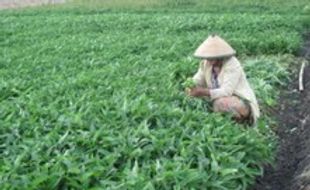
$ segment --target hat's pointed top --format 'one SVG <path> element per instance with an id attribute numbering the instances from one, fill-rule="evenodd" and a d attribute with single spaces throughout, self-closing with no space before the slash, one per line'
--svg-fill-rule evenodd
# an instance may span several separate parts
<path id="1" fill-rule="evenodd" d="M 216 35 L 210 35 L 197 49 L 194 54 L 195 57 L 208 59 L 216 58 L 220 58 L 229 57 L 235 55 L 236 52 L 235 51 L 225 40 Z"/>

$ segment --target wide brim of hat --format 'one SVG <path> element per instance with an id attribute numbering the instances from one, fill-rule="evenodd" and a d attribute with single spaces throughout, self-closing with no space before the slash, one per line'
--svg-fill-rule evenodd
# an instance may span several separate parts
<path id="1" fill-rule="evenodd" d="M 196 50 L 194 54 L 195 57 L 200 58 L 206 59 L 225 58 L 230 57 L 235 55 L 236 53 L 236 51 L 224 40 L 218 36 L 214 35 L 216 36 L 209 36 Z"/>
<path id="2" fill-rule="evenodd" d="M 235 51 L 234 53 L 225 54 L 215 55 L 195 55 L 194 53 L 194 57 L 204 59 L 215 59 L 224 58 L 228 58 L 236 55 Z"/>

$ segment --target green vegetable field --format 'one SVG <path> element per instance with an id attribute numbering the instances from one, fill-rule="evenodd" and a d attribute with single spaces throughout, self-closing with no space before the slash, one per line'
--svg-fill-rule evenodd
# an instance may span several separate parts
<path id="1" fill-rule="evenodd" d="M 273 161 L 277 141 L 272 129 L 278 127 L 267 110 L 277 104 L 279 89 L 289 83 L 289 74 L 294 71 L 297 53 L 302 42 L 302 33 L 310 20 L 306 1 L 302 0 L 282 4 L 279 0 L 257 6 L 249 1 L 234 1 L 230 5 L 226 4 L 221 9 L 221 2 L 211 1 L 198 6 L 198 1 L 176 1 L 171 0 L 163 4 L 123 7 L 101 4 L 97 1 L 95 6 L 71 3 L 63 5 L 0 11 L 0 189 L 142 189 L 146 190 L 217 189 L 227 190 L 248 189 L 253 185 L 256 177 L 262 174 L 263 165 Z M 193 52 L 207 36 L 214 33 L 218 34 L 228 41 L 236 50 L 260 105 L 262 116 L 255 127 L 244 126 L 231 120 L 229 115 L 213 114 L 209 103 L 203 100 L 190 98 L 184 93 L 184 82 L 197 71 L 200 61 L 192 56 Z"/>

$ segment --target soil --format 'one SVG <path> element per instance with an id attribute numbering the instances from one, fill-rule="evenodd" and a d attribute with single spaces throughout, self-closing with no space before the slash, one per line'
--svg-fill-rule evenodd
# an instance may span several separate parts
<path id="1" fill-rule="evenodd" d="M 3 9 L 18 8 L 30 6 L 37 6 L 47 4 L 65 3 L 65 0 L 0 0 L 0 10 Z"/>
<path id="2" fill-rule="evenodd" d="M 298 80 L 299 68 L 298 73 L 294 73 L 292 84 L 289 85 L 283 92 L 280 98 L 280 103 L 276 115 L 279 125 L 275 131 L 279 138 L 279 145 L 277 153 L 275 165 L 273 166 L 269 165 L 265 167 L 264 176 L 257 179 L 253 190 L 310 190 L 310 67 L 308 63 L 304 71 L 304 91 L 298 91 L 299 87 Z M 306 58 L 310 63 L 310 33 L 304 36 L 306 40 L 300 52 L 300 57 Z M 301 62 L 296 64 L 301 65 Z"/>

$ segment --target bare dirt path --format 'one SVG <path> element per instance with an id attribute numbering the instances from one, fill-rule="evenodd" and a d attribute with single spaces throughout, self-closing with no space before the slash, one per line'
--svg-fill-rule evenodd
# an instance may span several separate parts
<path id="1" fill-rule="evenodd" d="M 280 105 L 277 109 L 277 119 L 279 123 L 279 126 L 276 132 L 279 137 L 279 147 L 276 159 L 276 164 L 274 167 L 270 166 L 266 166 L 264 176 L 257 179 L 257 183 L 252 190 L 310 190 L 310 66 L 308 65 L 304 72 L 304 85 L 305 89 L 302 93 L 298 91 L 298 74 L 295 73 L 294 82 L 290 85 L 283 92 L 280 99 Z M 310 60 L 310 32 L 305 37 L 306 40 L 300 52 L 300 56 Z"/>
<path id="2" fill-rule="evenodd" d="M 37 6 L 47 4 L 52 4 L 63 3 L 66 1 L 64 0 L 0 0 L 0 10 L 3 9 L 17 8 L 31 6 Z"/>

